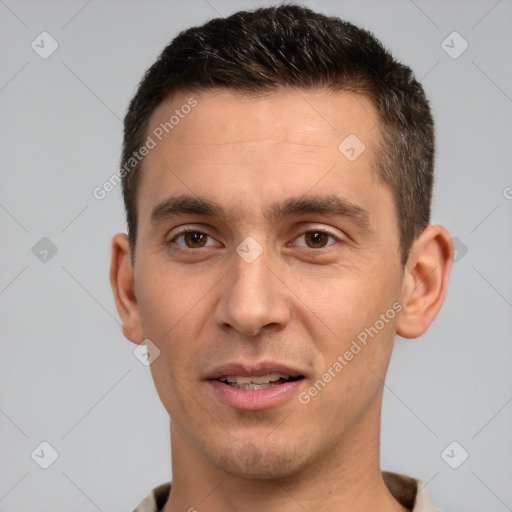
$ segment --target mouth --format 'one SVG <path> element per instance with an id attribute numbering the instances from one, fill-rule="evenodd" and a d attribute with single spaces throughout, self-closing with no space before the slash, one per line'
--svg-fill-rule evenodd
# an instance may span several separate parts
<path id="1" fill-rule="evenodd" d="M 273 408 L 290 399 L 300 391 L 308 377 L 304 371 L 285 364 L 270 362 L 261 362 L 254 364 L 231 363 L 216 368 L 207 376 L 206 380 L 210 385 L 216 399 L 224 405 L 234 409 L 255 410 Z"/>

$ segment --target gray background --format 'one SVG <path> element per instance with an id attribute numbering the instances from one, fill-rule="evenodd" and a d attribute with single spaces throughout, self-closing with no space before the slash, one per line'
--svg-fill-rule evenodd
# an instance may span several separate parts
<path id="1" fill-rule="evenodd" d="M 134 347 L 122 335 L 108 280 L 111 235 L 126 230 L 119 187 L 100 202 L 91 193 L 115 172 L 119 161 L 123 114 L 144 71 L 178 31 L 217 16 L 269 2 L 212 0 L 176 1 L 105 1 L 31 2 L 0 0 L 0 144 L 2 185 L 0 189 L 0 319 L 1 331 L 0 386 L 0 511 L 129 511 L 153 487 L 171 478 L 168 419 L 158 399 L 148 369 L 133 356 Z M 445 511 L 512 511 L 512 374 L 510 370 L 512 355 L 512 238 L 512 5 L 511 1 L 318 1 L 306 2 L 314 9 L 347 19 L 373 31 L 395 55 L 413 68 L 431 100 L 438 131 L 437 183 L 432 221 L 445 224 L 456 239 L 458 251 L 446 304 L 428 333 L 419 340 L 398 339 L 386 383 L 382 435 L 382 467 L 424 480 L 436 505 Z M 44 60 L 30 46 L 46 30 L 60 47 Z M 46 471 L 39 466 L 52 452 L 38 446 L 46 440 L 59 455 Z M 43 246 L 35 245 L 45 236 L 58 248 L 41 261 Z M 470 457 L 456 469 L 449 467 L 461 462 L 465 449 Z M 457 58 L 453 58 L 464 46 L 464 39 L 470 47 Z"/>

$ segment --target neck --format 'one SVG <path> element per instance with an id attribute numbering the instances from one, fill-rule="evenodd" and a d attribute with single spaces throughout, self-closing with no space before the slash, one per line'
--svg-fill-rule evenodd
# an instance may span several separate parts
<path id="1" fill-rule="evenodd" d="M 201 454 L 181 429 L 171 421 L 171 443 L 173 476 L 171 493 L 163 511 L 170 512 L 189 510 L 220 512 L 227 510 L 243 510 L 247 512 L 259 512 L 262 508 L 269 512 L 289 512 L 299 510 L 314 510 L 327 507 L 338 512 L 365 512 L 372 509 L 381 512 L 404 512 L 408 510 L 397 502 L 387 488 L 382 477 L 379 458 L 380 414 L 381 397 L 377 396 L 375 406 L 368 410 L 364 417 L 323 453 L 319 453 L 316 459 L 287 477 L 282 478 L 256 479 L 230 474 L 215 466 Z"/>

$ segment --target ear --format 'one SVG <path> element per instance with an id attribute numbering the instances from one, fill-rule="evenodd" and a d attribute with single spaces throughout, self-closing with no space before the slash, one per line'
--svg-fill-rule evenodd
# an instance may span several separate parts
<path id="1" fill-rule="evenodd" d="M 135 293 L 134 272 L 130 257 L 130 250 L 129 241 L 127 235 L 123 233 L 118 233 L 112 238 L 111 253 L 110 281 L 117 309 L 122 321 L 122 330 L 125 337 L 133 343 L 140 344 L 144 338 L 139 309 Z"/>
<path id="2" fill-rule="evenodd" d="M 453 257 L 453 248 L 449 232 L 442 225 L 428 225 L 414 242 L 407 262 L 405 267 L 401 301 L 403 307 L 397 322 L 397 334 L 406 338 L 416 338 L 422 335 L 429 327 L 437 315 L 445 299 Z"/>

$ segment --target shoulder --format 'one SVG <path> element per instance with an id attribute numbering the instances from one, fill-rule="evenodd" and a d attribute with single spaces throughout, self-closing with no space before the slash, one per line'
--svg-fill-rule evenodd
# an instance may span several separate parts
<path id="1" fill-rule="evenodd" d="M 167 482 L 155 488 L 144 498 L 133 512 L 157 512 L 162 509 L 166 502 L 169 496 L 171 488 L 171 482 Z"/>
<path id="2" fill-rule="evenodd" d="M 397 501 L 412 512 L 440 512 L 432 502 L 427 489 L 423 482 L 406 475 L 386 471 L 382 471 L 382 475 L 385 483 L 391 493 Z"/>

